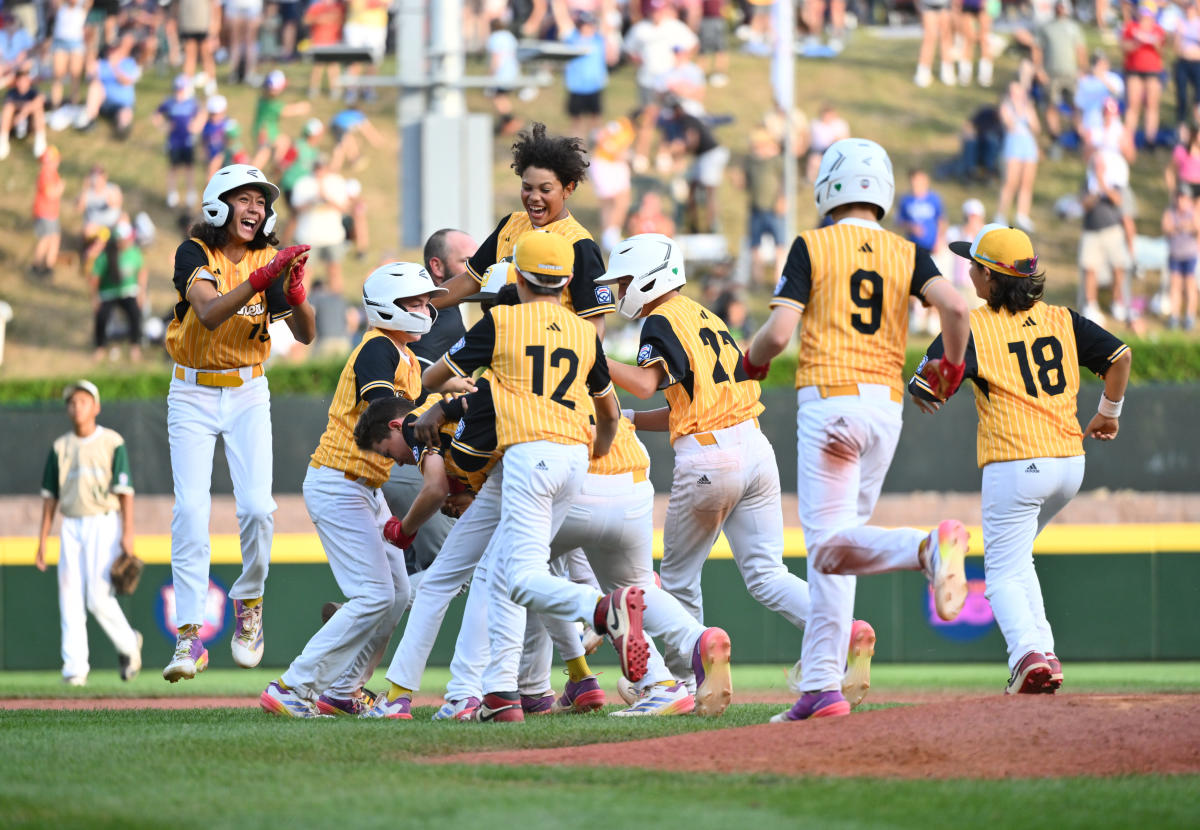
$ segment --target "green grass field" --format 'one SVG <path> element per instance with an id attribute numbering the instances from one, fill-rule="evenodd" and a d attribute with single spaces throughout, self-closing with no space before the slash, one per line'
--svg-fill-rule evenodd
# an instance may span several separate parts
<path id="1" fill-rule="evenodd" d="M 756 827 L 990 827 L 1017 822 L 1027 828 L 1195 827 L 1200 818 L 1196 795 L 1200 776 L 1135 776 L 1105 779 L 903 781 L 649 772 L 644 770 L 423 764 L 420 760 L 465 751 L 567 746 L 632 740 L 761 723 L 781 707 L 774 704 L 735 704 L 722 719 L 673 718 L 632 722 L 595 716 L 545 718 L 514 727 L 429 722 L 433 707 L 416 707 L 412 723 L 368 722 L 349 719 L 301 722 L 270 717 L 256 709 L 80 711 L 0 710 L 0 826 L 173 827 L 472 827 L 569 828 L 577 825 L 704 827 L 731 828 L 752 820 Z M 87 688 L 66 690 L 53 672 L 0 674 L 0 697 L 253 695 L 276 673 L 213 671 L 191 683 L 167 686 L 151 667 L 130 685 L 96 672 Z M 1198 693 L 1200 664 L 1194 663 L 1069 664 L 1068 692 Z M 932 692 L 997 693 L 1002 665 L 882 665 L 875 667 L 873 695 L 881 697 Z M 783 692 L 781 666 L 738 666 L 734 692 Z M 437 693 L 447 675 L 437 670 L 427 673 L 425 692 Z M 611 693 L 615 675 L 604 675 Z"/>

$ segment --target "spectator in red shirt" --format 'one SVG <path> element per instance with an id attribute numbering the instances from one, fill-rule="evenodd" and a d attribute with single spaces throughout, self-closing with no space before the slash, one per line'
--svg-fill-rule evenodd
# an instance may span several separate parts
<path id="1" fill-rule="evenodd" d="M 1127 93 L 1126 128 L 1132 137 L 1136 134 L 1139 116 L 1143 117 L 1145 145 L 1152 149 L 1156 147 L 1159 122 L 1159 111 L 1162 91 L 1163 53 L 1167 37 L 1166 33 L 1156 20 L 1154 6 L 1143 2 L 1138 8 L 1136 19 L 1125 24 L 1121 42 L 1125 57 L 1124 65 Z"/>
<path id="2" fill-rule="evenodd" d="M 302 20 L 309 30 L 309 42 L 311 46 L 326 46 L 335 45 L 341 42 L 346 12 L 345 3 L 340 0 L 314 0 L 305 13 Z M 308 96 L 312 101 L 319 95 L 321 88 L 321 73 L 325 70 L 328 83 L 330 97 L 336 95 L 340 72 L 340 65 L 335 62 L 314 61 L 309 81 Z"/>
<path id="3" fill-rule="evenodd" d="M 34 231 L 36 239 L 31 269 L 34 276 L 43 277 L 52 273 L 56 263 L 61 240 L 60 207 L 65 185 L 59 171 L 60 152 L 53 146 L 48 146 L 42 154 L 33 207 Z"/>

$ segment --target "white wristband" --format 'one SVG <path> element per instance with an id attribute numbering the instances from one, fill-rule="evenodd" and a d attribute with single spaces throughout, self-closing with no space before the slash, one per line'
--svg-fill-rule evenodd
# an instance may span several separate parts
<path id="1" fill-rule="evenodd" d="M 631 409 L 621 409 L 621 416 L 627 419 L 632 423 L 636 414 L 635 410 Z"/>
<path id="2" fill-rule="evenodd" d="M 1114 402 L 1108 399 L 1102 391 L 1098 409 L 1099 414 L 1112 418 L 1119 418 L 1123 405 L 1123 399 Z"/>

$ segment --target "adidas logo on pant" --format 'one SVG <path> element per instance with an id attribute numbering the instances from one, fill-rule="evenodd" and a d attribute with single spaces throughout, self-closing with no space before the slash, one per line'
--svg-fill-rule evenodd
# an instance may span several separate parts
<path id="1" fill-rule="evenodd" d="M 697 484 L 703 485 L 707 485 L 712 484 L 710 480 L 704 473 L 697 479 Z"/>
<path id="2" fill-rule="evenodd" d="M 1026 473 L 1039 473 L 1039 470 L 1035 463 L 1032 463 L 1026 467 L 1025 470 Z"/>
<path id="3" fill-rule="evenodd" d="M 539 461 L 535 468 L 536 470 L 543 471 L 547 471 L 548 467 L 544 461 Z"/>

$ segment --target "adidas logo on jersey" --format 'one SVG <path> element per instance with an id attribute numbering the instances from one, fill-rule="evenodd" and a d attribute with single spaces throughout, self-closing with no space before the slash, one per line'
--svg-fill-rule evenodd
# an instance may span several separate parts
<path id="1" fill-rule="evenodd" d="M 710 479 L 703 473 L 697 480 L 696 484 L 703 485 L 707 485 L 711 484 Z"/>
<path id="2" fill-rule="evenodd" d="M 1031 318 L 1026 318 L 1025 322 L 1021 325 L 1024 327 L 1036 326 L 1036 322 Z"/>
<path id="3" fill-rule="evenodd" d="M 1035 463 L 1032 463 L 1026 467 L 1025 470 L 1026 473 L 1039 473 L 1039 470 Z"/>
<path id="4" fill-rule="evenodd" d="M 547 471 L 548 467 L 544 461 L 539 461 L 535 467 L 536 470 L 543 471 Z"/>
<path id="5" fill-rule="evenodd" d="M 561 332 L 562 330 L 557 323 L 552 322 L 551 324 L 547 326 L 546 330 L 549 331 Z"/>
<path id="6" fill-rule="evenodd" d="M 865 253 L 873 253 L 873 248 L 865 241 L 861 247 L 858 250 Z"/>

